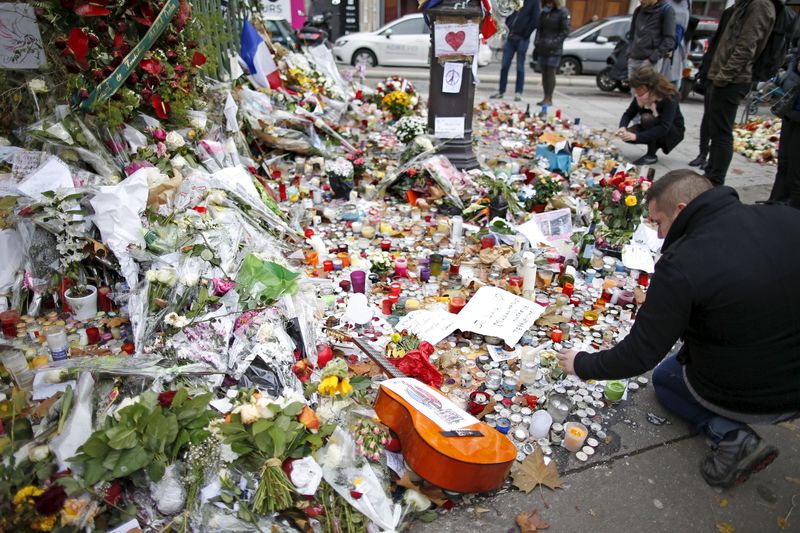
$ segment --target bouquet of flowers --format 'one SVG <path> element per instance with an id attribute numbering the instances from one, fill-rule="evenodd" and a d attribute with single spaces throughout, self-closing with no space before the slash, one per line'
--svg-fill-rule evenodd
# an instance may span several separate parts
<path id="1" fill-rule="evenodd" d="M 426 133 L 427 127 L 427 123 L 423 118 L 414 116 L 404 116 L 398 120 L 393 129 L 397 137 L 402 143 L 407 144 L 411 142 L 417 137 Z"/>
<path id="2" fill-rule="evenodd" d="M 391 341 L 387 344 L 385 350 L 388 358 L 402 358 L 408 352 L 418 349 L 420 344 L 420 338 L 415 334 L 404 330 L 400 332 L 394 332 L 391 336 Z"/>
<path id="3" fill-rule="evenodd" d="M 271 513 L 288 508 L 293 504 L 294 487 L 282 467 L 286 459 L 305 457 L 323 444 L 323 438 L 330 434 L 333 428 L 321 426 L 314 412 L 306 405 L 303 397 L 289 393 L 275 400 L 256 390 L 241 390 L 237 396 L 234 408 L 219 428 L 224 441 L 238 456 L 235 463 L 260 474 L 252 505 L 256 513 Z"/>
<path id="4" fill-rule="evenodd" d="M 376 250 L 371 253 L 368 257 L 368 259 L 371 264 L 370 271 L 381 276 L 386 275 L 393 267 L 393 261 L 389 253 L 384 251 Z"/>
<path id="5" fill-rule="evenodd" d="M 532 193 L 528 195 L 525 201 L 527 210 L 530 211 L 536 209 L 536 206 L 546 205 L 549 201 L 563 190 L 564 181 L 559 175 L 552 173 L 552 174 L 539 176 L 531 183 Z"/>
<path id="6" fill-rule="evenodd" d="M 360 418 L 351 432 L 356 436 L 356 453 L 370 461 L 376 462 L 380 461 L 381 453 L 381 447 L 386 445 L 390 440 L 390 436 L 387 430 L 379 421 L 367 418 Z"/>
<path id="7" fill-rule="evenodd" d="M 406 92 L 399 90 L 395 90 L 385 95 L 381 101 L 381 108 L 389 112 L 395 120 L 399 120 L 402 117 L 411 113 L 413 109 L 412 99 Z"/>
<path id="8" fill-rule="evenodd" d="M 325 162 L 325 172 L 329 182 L 330 186 L 333 191 L 336 198 L 347 198 L 354 185 L 354 164 L 342 157 L 331 160 Z"/>
<path id="9" fill-rule="evenodd" d="M 647 191 L 652 183 L 646 179 L 629 177 L 625 172 L 619 172 L 610 178 L 601 182 L 601 187 L 594 193 L 601 219 L 601 222 L 597 229 L 598 243 L 601 247 L 619 248 L 628 241 L 639 224 L 645 209 L 644 198 Z"/>
<path id="10" fill-rule="evenodd" d="M 378 83 L 375 90 L 377 97 L 381 99 L 391 92 L 398 90 L 407 94 L 412 100 L 414 107 L 418 102 L 418 95 L 412 83 L 407 79 L 397 75 L 393 75 Z"/>

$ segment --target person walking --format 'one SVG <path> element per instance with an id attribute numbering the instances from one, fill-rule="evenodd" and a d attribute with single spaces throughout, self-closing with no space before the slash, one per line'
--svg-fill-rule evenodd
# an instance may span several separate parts
<path id="1" fill-rule="evenodd" d="M 627 142 L 637 144 L 647 144 L 647 153 L 633 163 L 637 165 L 650 165 L 658 162 L 657 149 L 661 148 L 666 155 L 683 140 L 685 131 L 684 119 L 679 108 L 680 95 L 674 85 L 665 77 L 651 68 L 645 67 L 635 71 L 629 80 L 634 98 L 621 118 L 617 135 Z"/>
<path id="2" fill-rule="evenodd" d="M 751 88 L 753 77 L 753 65 L 766 45 L 776 19 L 776 10 L 772 0 L 736 0 L 730 20 L 721 36 L 710 65 L 708 78 L 711 83 L 709 99 L 708 120 L 708 131 L 710 140 L 709 157 L 704 175 L 715 185 L 723 185 L 733 154 L 733 127 L 738 107 Z"/>
<path id="3" fill-rule="evenodd" d="M 524 0 L 521 9 L 512 13 L 505 21 L 508 30 L 508 34 L 504 43 L 499 82 L 498 92 L 489 97 L 493 99 L 503 98 L 507 85 L 508 76 L 512 61 L 516 54 L 516 61 L 515 101 L 521 101 L 524 88 L 525 70 L 525 59 L 530 41 L 530 36 L 539 24 L 540 10 L 539 0 Z"/>
<path id="4" fill-rule="evenodd" d="M 649 66 L 657 71 L 661 71 L 664 60 L 672 53 L 675 41 L 675 13 L 666 0 L 641 0 L 640 4 L 633 12 L 630 29 L 626 38 L 631 43 L 629 51 L 628 68 L 629 79 L 634 71 L 645 66 Z"/>
<path id="5" fill-rule="evenodd" d="M 695 87 L 696 92 L 703 94 L 703 115 L 701 120 L 699 136 L 699 155 L 687 164 L 693 167 L 698 167 L 702 170 L 705 170 L 710 144 L 710 138 L 708 130 L 710 98 L 711 96 L 711 83 L 708 79 L 708 75 L 713 57 L 720 39 L 729 21 L 734 8 L 732 6 L 725 9 L 721 16 L 719 24 L 713 35 L 709 41 L 707 49 L 703 57 L 699 70 Z"/>
<path id="6" fill-rule="evenodd" d="M 571 15 L 567 8 L 562 6 L 562 0 L 544 0 L 534 43 L 533 59 L 541 69 L 544 98 L 536 105 L 553 105 L 553 95 L 556 84 L 556 73 L 560 65 L 563 48 L 563 43 L 570 31 L 571 23 Z"/>
<path id="7" fill-rule="evenodd" d="M 691 13 L 690 12 L 689 0 L 666 0 L 666 4 L 672 8 L 675 16 L 675 31 L 673 48 L 671 52 L 664 60 L 662 64 L 661 73 L 680 90 L 683 78 L 683 70 L 688 55 L 686 33 L 689 23 Z"/>
<path id="8" fill-rule="evenodd" d="M 592 353 L 563 350 L 557 355 L 564 370 L 585 379 L 620 379 L 636 376 L 656 367 L 651 378 L 658 401 L 706 437 L 711 450 L 701 463 L 701 475 L 710 486 L 727 487 L 741 483 L 776 459 L 779 449 L 765 443 L 750 426 L 774 424 L 800 416 L 800 314 L 796 303 L 800 297 L 800 284 L 787 281 L 795 279 L 800 258 L 800 211 L 781 205 L 744 205 L 733 188 L 724 186 L 714 187 L 708 179 L 687 169 L 671 171 L 655 182 L 645 195 L 650 219 L 664 243 L 645 300 L 627 337 L 611 349 Z M 680 337 L 684 341 L 677 353 L 667 355 Z M 747 259 L 732 268 L 735 257 Z"/>

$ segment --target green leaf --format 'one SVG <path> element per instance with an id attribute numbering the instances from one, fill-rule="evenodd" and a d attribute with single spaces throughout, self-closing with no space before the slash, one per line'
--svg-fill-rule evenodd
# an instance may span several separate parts
<path id="1" fill-rule="evenodd" d="M 284 431 L 287 431 L 289 428 L 290 418 L 284 415 L 281 415 L 277 417 L 275 421 L 275 425 L 279 428 Z"/>
<path id="2" fill-rule="evenodd" d="M 270 432 L 263 432 L 253 437 L 253 441 L 261 453 L 271 457 L 275 454 L 273 454 L 274 447 Z"/>
<path id="3" fill-rule="evenodd" d="M 294 402 L 286 407 L 283 411 L 286 416 L 292 417 L 296 416 L 303 410 L 304 404 L 300 402 Z"/>
<path id="4" fill-rule="evenodd" d="M 130 428 L 122 426 L 117 426 L 105 432 L 108 439 L 108 446 L 113 449 L 116 450 L 128 449 L 136 445 L 137 439 L 135 438 L 136 434 L 135 428 Z"/>
<path id="5" fill-rule="evenodd" d="M 178 388 L 172 402 L 170 409 L 174 411 L 181 407 L 184 402 L 188 397 L 188 393 L 187 389 L 183 388 Z"/>
<path id="6" fill-rule="evenodd" d="M 87 462 L 85 465 L 84 473 L 83 477 L 86 484 L 90 486 L 94 485 L 102 479 L 107 470 L 104 467 L 101 462 L 92 460 Z"/>
<path id="7" fill-rule="evenodd" d="M 126 477 L 145 466 L 150 462 L 151 457 L 141 446 L 137 446 L 122 453 L 112 473 L 114 478 Z"/>
<path id="8" fill-rule="evenodd" d="M 108 470 L 113 470 L 122 453 L 121 451 L 114 450 L 109 453 L 102 461 L 103 467 Z"/>
<path id="9" fill-rule="evenodd" d="M 251 432 L 254 436 L 262 432 L 267 430 L 273 426 L 273 422 L 268 419 L 260 419 L 254 423 L 251 428 Z"/>
<path id="10" fill-rule="evenodd" d="M 178 434 L 172 446 L 171 453 L 171 457 L 176 457 L 180 451 L 183 446 L 189 443 L 190 437 L 189 432 L 185 429 L 181 429 Z"/>
<path id="11" fill-rule="evenodd" d="M 306 438 L 306 442 L 315 447 L 321 447 L 323 443 L 321 436 L 317 434 L 310 433 Z"/>
<path id="12" fill-rule="evenodd" d="M 99 433 L 95 433 L 91 438 L 84 443 L 78 451 L 85 453 L 88 456 L 94 458 L 99 458 L 104 456 L 108 453 L 109 449 L 108 445 L 101 438 Z"/>
<path id="13" fill-rule="evenodd" d="M 272 438 L 273 444 L 273 456 L 280 457 L 284 455 L 286 447 L 287 441 L 286 443 L 287 434 L 276 427 L 272 426 L 268 432 Z"/>
<path id="14" fill-rule="evenodd" d="M 166 465 L 163 459 L 157 458 L 148 466 L 148 472 L 150 479 L 156 482 L 160 481 L 164 474 L 166 469 Z"/>

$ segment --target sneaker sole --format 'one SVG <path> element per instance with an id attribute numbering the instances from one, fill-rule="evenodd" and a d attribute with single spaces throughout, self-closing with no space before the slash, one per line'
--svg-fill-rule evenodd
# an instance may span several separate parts
<path id="1" fill-rule="evenodd" d="M 756 463 L 745 468 L 739 473 L 735 480 L 734 485 L 740 485 L 747 481 L 750 476 L 763 470 L 767 467 L 778 457 L 779 453 L 778 449 L 771 446 L 766 448 L 765 453 Z"/>

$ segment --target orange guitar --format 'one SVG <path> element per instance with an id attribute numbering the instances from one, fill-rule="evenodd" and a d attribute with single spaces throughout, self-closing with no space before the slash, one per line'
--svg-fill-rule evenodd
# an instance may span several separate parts
<path id="1" fill-rule="evenodd" d="M 393 365 L 366 343 L 337 331 L 327 330 L 341 340 L 354 343 L 380 366 L 393 378 L 382 382 L 374 407 L 381 421 L 396 433 L 401 443 L 403 456 L 414 472 L 434 485 L 456 492 L 482 492 L 498 488 L 507 476 L 518 452 L 512 442 L 504 435 L 460 409 L 440 392 L 417 380 L 398 376 L 399 372 Z"/>

